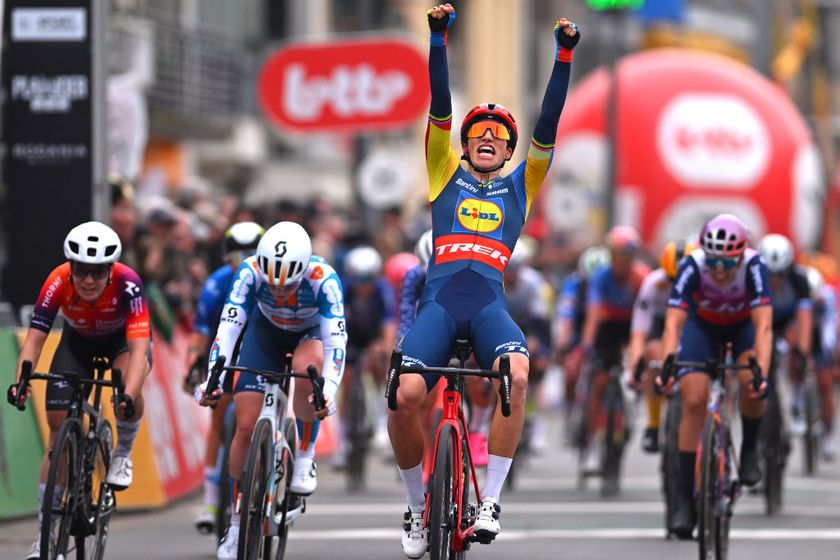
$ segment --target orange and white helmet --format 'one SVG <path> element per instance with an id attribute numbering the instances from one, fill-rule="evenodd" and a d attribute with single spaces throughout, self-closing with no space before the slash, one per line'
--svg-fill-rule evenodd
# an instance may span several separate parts
<path id="1" fill-rule="evenodd" d="M 303 227 L 293 222 L 284 221 L 276 224 L 267 230 L 261 238 L 256 251 L 257 266 L 264 281 L 271 286 L 279 288 L 296 284 L 303 278 L 312 255 L 311 242 L 309 236 Z"/>

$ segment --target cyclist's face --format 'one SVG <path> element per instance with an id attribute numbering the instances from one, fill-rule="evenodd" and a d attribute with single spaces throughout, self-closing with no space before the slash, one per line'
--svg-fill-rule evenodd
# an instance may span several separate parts
<path id="1" fill-rule="evenodd" d="M 102 294 L 107 286 L 111 268 L 111 266 L 106 264 L 102 265 L 95 265 L 71 263 L 71 271 L 73 284 L 77 293 L 82 300 L 91 303 L 95 302 Z"/>
<path id="2" fill-rule="evenodd" d="M 493 169 L 511 157 L 513 151 L 508 148 L 508 141 L 502 139 L 496 138 L 488 128 L 481 137 L 468 138 L 465 150 L 476 170 L 480 171 L 483 169 Z"/>
<path id="3" fill-rule="evenodd" d="M 299 282 L 295 282 L 297 283 L 288 284 L 279 287 L 271 285 L 268 286 L 271 293 L 277 300 L 282 301 L 287 299 L 291 297 L 296 291 L 299 286 Z"/>

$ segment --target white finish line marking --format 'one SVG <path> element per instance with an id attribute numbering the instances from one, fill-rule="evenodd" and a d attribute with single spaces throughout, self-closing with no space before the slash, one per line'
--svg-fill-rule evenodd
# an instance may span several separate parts
<path id="1" fill-rule="evenodd" d="M 531 539 L 582 540 L 598 539 L 625 540 L 652 539 L 663 540 L 663 529 L 641 529 L 623 528 L 621 529 L 527 530 L 518 530 L 502 531 L 498 538 L 503 541 L 511 541 Z M 840 529 L 768 529 L 732 529 L 729 536 L 733 540 L 803 541 L 808 540 L 840 541 Z M 291 540 L 355 540 L 398 540 L 402 532 L 397 528 L 373 528 L 371 529 L 324 530 L 292 530 Z"/>
<path id="2" fill-rule="evenodd" d="M 664 513 L 664 505 L 659 502 L 571 502 L 549 503 L 502 503 L 504 514 L 561 514 L 576 515 L 645 514 L 658 515 Z M 366 515 L 401 516 L 406 506 L 400 502 L 347 504 L 339 503 L 320 503 L 315 500 L 307 504 L 306 516 L 347 515 Z M 808 517 L 840 517 L 840 505 L 810 505 L 784 505 L 780 515 Z M 763 502 L 738 502 L 735 507 L 735 514 L 764 514 L 765 508 Z"/>

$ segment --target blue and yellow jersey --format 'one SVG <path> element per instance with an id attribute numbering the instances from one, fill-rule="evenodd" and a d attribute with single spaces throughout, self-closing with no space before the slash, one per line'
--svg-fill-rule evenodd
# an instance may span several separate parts
<path id="1" fill-rule="evenodd" d="M 565 100 L 571 65 L 569 60 L 556 60 L 525 160 L 509 175 L 496 177 L 483 184 L 459 164 L 461 157 L 450 145 L 452 115 L 445 47 L 433 41 L 430 48 L 429 67 L 432 96 L 425 144 L 426 162 L 429 181 L 434 251 L 429 264 L 427 281 L 449 276 L 462 269 L 472 269 L 487 278 L 501 283 L 503 271 L 551 163 L 558 122 Z"/>

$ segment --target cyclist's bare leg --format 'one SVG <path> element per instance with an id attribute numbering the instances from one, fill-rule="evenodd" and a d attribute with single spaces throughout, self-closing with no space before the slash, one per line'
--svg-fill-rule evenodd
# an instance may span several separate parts
<path id="1" fill-rule="evenodd" d="M 224 393 L 212 413 L 211 428 L 207 440 L 205 462 L 205 468 L 215 469 L 217 462 L 217 457 L 219 449 L 221 445 L 226 411 L 232 400 L 230 393 Z"/>
<path id="2" fill-rule="evenodd" d="M 764 413 L 766 406 L 766 400 L 754 399 L 750 397 L 750 387 L 753 377 L 752 372 L 748 370 L 742 370 L 738 372 L 739 384 L 739 400 L 740 410 L 742 417 L 755 418 L 760 418 Z M 742 353 L 737 360 L 737 364 L 748 364 L 749 358 L 753 353 L 752 349 Z"/>
<path id="3" fill-rule="evenodd" d="M 602 403 L 609 379 L 607 371 L 600 371 L 598 372 L 593 372 L 589 381 L 591 385 L 586 404 L 587 409 L 587 434 L 590 439 L 593 437 L 596 431 L 598 417 L 601 412 Z"/>
<path id="4" fill-rule="evenodd" d="M 830 433 L 832 432 L 834 413 L 835 415 L 835 401 L 831 371 L 830 368 L 822 368 L 816 370 L 816 379 L 821 406 L 821 414 L 826 430 Z"/>
<path id="5" fill-rule="evenodd" d="M 576 390 L 581 370 L 583 356 L 582 352 L 573 351 L 564 357 L 562 365 L 564 372 L 564 395 L 567 412 L 570 410 L 576 399 Z"/>
<path id="6" fill-rule="evenodd" d="M 710 387 L 710 379 L 708 375 L 702 372 L 690 372 L 680 377 L 680 391 L 683 407 L 682 417 L 679 428 L 678 447 L 680 452 L 695 452 L 700 432 L 706 415 L 708 398 Z"/>
<path id="7" fill-rule="evenodd" d="M 46 413 L 49 430 L 48 445 L 41 464 L 39 478 L 40 483 L 46 483 L 50 460 L 50 452 L 55 442 L 56 437 L 62 423 L 67 416 L 67 410 L 53 410 Z"/>
<path id="8" fill-rule="evenodd" d="M 421 412 L 427 394 L 426 383 L 423 377 L 418 374 L 400 375 L 400 386 L 397 392 L 397 399 L 398 407 L 396 411 L 389 410 L 388 419 L 388 430 L 396 461 L 400 469 L 409 469 L 421 464 L 424 450 L 424 436 L 421 421 Z"/>
<path id="9" fill-rule="evenodd" d="M 654 382 L 657 372 L 650 369 L 646 369 L 643 375 L 642 386 L 647 405 L 648 418 L 647 425 L 650 428 L 658 428 L 660 424 L 662 398 L 654 391 Z M 661 339 L 655 339 L 647 342 L 645 347 L 644 358 L 648 363 L 653 360 L 657 360 L 662 354 L 662 343 Z"/>
<path id="10" fill-rule="evenodd" d="M 529 358 L 524 353 L 510 353 L 511 382 L 511 413 L 509 417 L 504 417 L 501 413 L 501 403 L 498 401 L 491 423 L 488 446 L 490 455 L 512 458 L 519 442 L 524 421 L 528 382 Z M 499 364 L 498 357 L 493 365 L 493 369 L 498 370 Z"/>
<path id="11" fill-rule="evenodd" d="M 319 340 L 310 339 L 300 343 L 293 353 L 292 367 L 293 371 L 303 373 L 309 365 L 313 365 L 322 373 L 323 361 L 323 343 Z M 307 379 L 296 378 L 293 399 L 293 408 L 296 418 L 305 422 L 311 422 L 316 419 L 314 407 L 310 400 L 312 389 L 311 383 Z"/>
<path id="12" fill-rule="evenodd" d="M 262 408 L 263 394 L 259 392 L 245 391 L 234 394 L 233 399 L 237 420 L 237 428 L 232 441 L 229 462 L 229 475 L 234 480 L 238 480 L 242 473 L 256 423 Z"/>

